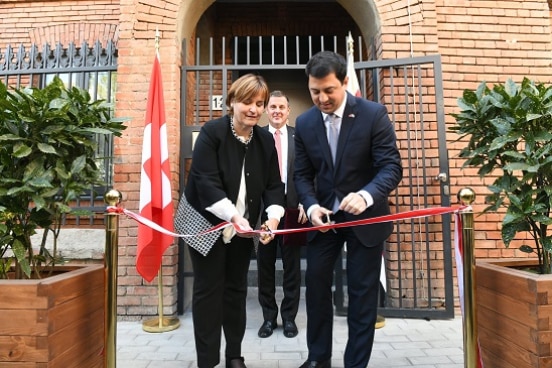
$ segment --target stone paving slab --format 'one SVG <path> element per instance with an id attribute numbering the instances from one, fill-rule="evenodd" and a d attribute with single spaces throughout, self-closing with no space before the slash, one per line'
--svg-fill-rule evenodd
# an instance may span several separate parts
<path id="1" fill-rule="evenodd" d="M 376 331 L 375 342 L 369 368 L 463 368 L 463 351 L 462 322 L 460 316 L 450 320 L 427 320 L 387 318 L 385 327 Z M 173 331 L 161 333 L 151 333 L 143 331 L 141 322 L 117 322 L 117 368 L 196 368 L 196 361 L 191 312 L 180 316 L 181 327 Z M 294 338 L 286 338 L 279 327 L 270 338 L 262 339 L 257 336 L 258 329 L 262 323 L 262 314 L 257 301 L 256 288 L 250 288 L 248 298 L 248 321 L 242 349 L 247 368 L 297 368 L 307 359 L 307 352 L 305 332 L 306 322 L 304 302 L 302 298 L 298 316 L 296 320 L 299 330 L 298 336 Z M 332 368 L 343 368 L 342 358 L 347 337 L 346 317 L 334 317 L 334 335 Z M 221 353 L 222 363 L 218 367 L 224 367 L 224 354 Z"/>

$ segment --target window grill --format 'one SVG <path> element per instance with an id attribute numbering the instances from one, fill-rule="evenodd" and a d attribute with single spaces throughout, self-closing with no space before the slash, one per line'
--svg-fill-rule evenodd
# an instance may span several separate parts
<path id="1" fill-rule="evenodd" d="M 98 41 L 92 45 L 85 42 L 79 46 L 71 43 L 66 47 L 59 43 L 53 48 L 47 43 L 41 48 L 34 44 L 27 48 L 22 44 L 17 47 L 7 46 L 4 50 L 0 49 L 0 78 L 6 86 L 15 88 L 28 87 L 43 88 L 57 76 L 63 80 L 66 86 L 70 88 L 75 86 L 87 90 L 93 100 L 104 100 L 114 105 L 117 77 L 117 69 L 118 51 L 114 42 L 109 41 L 105 47 Z M 113 137 L 98 137 L 98 146 L 96 154 L 96 158 L 103 172 L 104 186 L 91 188 L 76 201 L 73 209 L 95 213 L 103 213 L 105 206 L 103 199 L 104 194 L 113 184 Z M 92 215 L 85 218 L 81 216 L 73 216 L 65 219 L 65 224 L 76 225 L 95 225 L 103 218 Z"/>

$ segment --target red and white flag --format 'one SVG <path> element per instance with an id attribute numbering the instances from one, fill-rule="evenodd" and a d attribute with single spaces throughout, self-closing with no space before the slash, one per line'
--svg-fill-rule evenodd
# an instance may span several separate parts
<path id="1" fill-rule="evenodd" d="M 347 91 L 353 95 L 361 98 L 361 92 L 359 83 L 354 66 L 354 41 L 352 37 L 350 31 L 347 38 L 347 74 L 348 78 Z"/>
<path id="2" fill-rule="evenodd" d="M 167 140 L 167 131 L 159 54 L 156 53 L 151 76 L 147 106 L 145 127 L 143 137 L 139 214 L 168 230 L 173 232 L 173 208 Z M 166 250 L 174 241 L 173 237 L 159 232 L 143 224 L 138 224 L 138 237 L 136 267 L 138 272 L 146 281 L 151 282 L 158 273 L 162 263 L 162 256 Z"/>

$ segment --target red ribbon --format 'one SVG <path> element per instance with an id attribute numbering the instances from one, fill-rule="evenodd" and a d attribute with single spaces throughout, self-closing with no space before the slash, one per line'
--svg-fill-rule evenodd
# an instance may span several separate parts
<path id="1" fill-rule="evenodd" d="M 318 226 L 306 227 L 291 229 L 282 229 L 274 230 L 270 232 L 265 230 L 244 230 L 237 225 L 229 222 L 223 222 L 211 228 L 196 234 L 180 234 L 169 231 L 150 220 L 140 215 L 119 207 L 108 206 L 106 212 L 111 213 L 124 214 L 149 227 L 162 233 L 175 237 L 193 237 L 213 232 L 218 231 L 228 226 L 234 226 L 237 233 L 250 235 L 254 234 L 258 235 L 275 234 L 286 234 L 311 231 L 337 229 L 337 228 L 358 226 L 409 219 L 420 218 L 458 212 L 467 208 L 469 206 L 443 207 L 437 207 L 414 210 L 393 214 L 370 218 L 339 223 L 327 224 Z"/>
<path id="2" fill-rule="evenodd" d="M 466 208 L 468 206 L 459 206 L 455 207 L 438 207 L 414 210 L 404 212 L 396 214 L 393 214 L 376 217 L 339 223 L 309 227 L 298 228 L 294 229 L 274 230 L 271 232 L 274 234 L 283 234 L 317 230 L 327 230 L 345 227 L 350 227 L 389 222 L 407 219 L 420 218 L 445 214 L 460 211 Z M 248 233 L 265 234 L 267 231 L 257 230 L 246 232 Z"/>

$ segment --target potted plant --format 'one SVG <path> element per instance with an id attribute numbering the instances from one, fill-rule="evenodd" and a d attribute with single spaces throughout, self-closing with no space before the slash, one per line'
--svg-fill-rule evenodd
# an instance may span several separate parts
<path id="1" fill-rule="evenodd" d="M 492 89 L 482 82 L 475 91 L 466 90 L 458 101 L 461 112 L 453 115 L 457 123 L 450 129 L 468 140 L 467 144 L 460 152 L 460 157 L 465 158 L 464 166 L 476 167 L 480 177 L 491 176 L 493 181 L 488 187 L 485 212 L 504 210 L 501 233 L 503 242 L 508 247 L 514 240 L 522 245 L 518 248 L 524 252 L 536 254 L 536 259 L 476 261 L 476 281 L 479 336 L 485 367 L 545 367 L 552 359 L 552 321 L 549 317 L 552 306 L 552 286 L 551 265 L 552 235 L 547 227 L 552 223 L 550 215 L 552 203 L 552 87 L 524 78 L 520 85 L 511 80 L 494 85 Z"/>
<path id="2" fill-rule="evenodd" d="M 103 101 L 92 101 L 88 92 L 79 88 L 66 88 L 60 78 L 56 78 L 43 89 L 30 88 L 10 89 L 0 82 L 0 280 L 0 334 L 0 361 L 7 366 L 32 362 L 45 366 L 80 366 L 94 366 L 96 361 L 102 361 L 99 353 L 103 347 L 104 317 L 104 272 L 102 264 L 83 267 L 60 266 L 60 258 L 57 253 L 57 240 L 62 227 L 63 216 L 75 213 L 70 205 L 84 193 L 103 183 L 103 170 L 96 152 L 99 138 L 106 135 L 121 135 L 124 119 L 114 118 L 110 106 Z M 43 232 L 40 244 L 33 244 L 31 238 L 40 228 Z M 46 239 L 53 237 L 53 249 L 48 249 Z"/>

